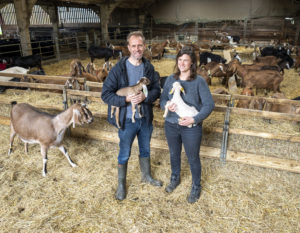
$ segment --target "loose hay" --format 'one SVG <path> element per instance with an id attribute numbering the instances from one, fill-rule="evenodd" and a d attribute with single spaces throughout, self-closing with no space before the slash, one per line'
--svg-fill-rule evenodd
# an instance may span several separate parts
<path id="1" fill-rule="evenodd" d="M 0 190 L 1 217 L 0 226 L 1 232 L 290 232 L 300 232 L 300 210 L 300 182 L 299 175 L 270 169 L 266 169 L 233 163 L 228 163 L 222 167 L 218 160 L 202 159 L 202 180 L 203 190 L 200 200 L 193 205 L 189 205 L 186 200 L 190 188 L 191 176 L 187 160 L 183 157 L 181 185 L 171 194 L 165 193 L 164 188 L 169 181 L 170 169 L 168 150 L 152 150 L 152 171 L 154 177 L 164 182 L 164 187 L 160 188 L 140 183 L 140 174 L 138 162 L 138 152 L 135 146 L 129 164 L 127 182 L 128 195 L 124 201 L 119 202 L 114 199 L 114 194 L 117 184 L 117 171 L 116 167 L 118 148 L 116 144 L 106 143 L 88 139 L 65 138 L 65 143 L 71 157 L 79 166 L 75 168 L 70 167 L 63 155 L 56 149 L 49 150 L 48 175 L 45 179 L 41 176 L 42 161 L 38 145 L 29 145 L 29 154 L 25 155 L 23 151 L 23 144 L 16 140 L 15 150 L 11 156 L 7 156 L 9 127 L 5 126 L 0 126 L 2 133 L 0 139 L 1 144 L 0 173 L 1 192 Z"/>
<path id="2" fill-rule="evenodd" d="M 186 156 L 182 156 L 182 180 L 180 186 L 170 195 L 163 190 L 169 181 L 170 171 L 169 155 L 167 150 L 152 150 L 152 175 L 164 182 L 164 187 L 160 188 L 140 183 L 140 172 L 138 162 L 138 148 L 134 146 L 128 168 L 127 187 L 128 191 L 127 198 L 121 202 L 115 200 L 114 195 L 117 185 L 117 164 L 118 144 L 103 142 L 83 138 L 79 139 L 66 137 L 64 143 L 71 157 L 79 166 L 73 169 L 58 149 L 49 149 L 48 176 L 44 179 L 41 174 L 42 168 L 42 160 L 39 145 L 29 145 L 29 155 L 24 154 L 24 147 L 20 140 L 15 140 L 14 151 L 10 156 L 7 155 L 9 138 L 9 127 L 0 125 L 1 134 L 0 139 L 0 180 L 1 188 L 0 195 L 1 215 L 0 226 L 1 232 L 273 232 L 300 232 L 300 175 L 286 172 L 249 166 L 231 162 L 223 166 L 216 159 L 202 159 L 202 180 L 203 190 L 200 200 L 191 206 L 187 203 L 186 198 L 190 190 L 191 176 Z M 258 118 L 231 115 L 230 127 L 284 134 L 296 135 L 298 129 L 281 124 L 270 124 Z M 45 92 L 7 90 L 4 96 L 7 100 L 49 105 L 62 105 L 61 95 Z M 169 75 L 174 67 L 174 60 L 162 59 L 162 61 L 152 63 L 162 76 Z M 205 122 L 204 126 L 207 130 L 212 127 L 223 127 L 224 113 L 214 112 Z M 57 67 L 45 66 L 46 73 L 50 75 L 60 74 L 49 71 L 56 71 L 65 74 L 71 60 L 60 62 Z M 298 88 L 288 87 L 288 80 L 282 88 L 290 99 L 298 94 L 289 92 L 293 89 L 299 92 L 299 82 L 291 84 Z M 93 103 L 89 107 L 92 111 L 105 112 L 105 108 L 98 103 Z M 1 106 L 1 115 L 8 116 L 9 106 Z M 161 119 L 163 111 L 155 109 L 155 119 Z M 155 137 L 162 137 L 162 129 L 153 132 Z M 218 79 L 210 89 L 219 88 Z M 285 77 L 294 76 L 291 70 L 286 72 Z M 101 127 L 97 120 L 91 127 Z M 103 131 L 110 126 L 102 124 Z M 89 58 L 82 62 L 87 63 Z"/>

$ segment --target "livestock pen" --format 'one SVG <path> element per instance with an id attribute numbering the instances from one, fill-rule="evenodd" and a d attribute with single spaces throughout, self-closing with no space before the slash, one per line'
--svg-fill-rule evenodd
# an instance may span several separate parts
<path id="1" fill-rule="evenodd" d="M 137 147 L 134 145 L 129 165 L 127 183 L 128 190 L 127 199 L 121 202 L 114 200 L 114 193 L 117 186 L 117 163 L 116 158 L 118 151 L 117 129 L 106 123 L 106 107 L 100 99 L 100 94 L 83 91 L 66 90 L 66 97 L 72 94 L 86 96 L 91 102 L 88 107 L 96 117 L 95 122 L 89 127 L 71 129 L 71 134 L 78 137 L 66 137 L 65 142 L 71 157 L 78 164 L 78 168 L 71 168 L 59 150 L 49 150 L 49 175 L 44 179 L 40 173 L 40 159 L 39 146 L 30 145 L 28 154 L 23 153 L 22 142 L 15 142 L 14 153 L 8 156 L 9 140 L 9 102 L 13 100 L 31 103 L 52 113 L 63 110 L 63 87 L 59 93 L 41 91 L 37 89 L 25 90 L 15 90 L 9 89 L 1 96 L 1 150 L 0 168 L 1 196 L 0 225 L 2 232 L 176 232 L 300 232 L 300 178 L 300 149 L 299 126 L 299 116 L 243 109 L 218 105 L 213 113 L 204 123 L 204 136 L 200 154 L 202 165 L 202 177 L 203 191 L 199 201 L 193 205 L 186 204 L 186 191 L 189 187 L 190 175 L 188 163 L 183 155 L 182 174 L 182 182 L 172 194 L 165 193 L 164 188 L 158 188 L 140 183 L 140 176 Z M 170 171 L 169 156 L 163 129 L 163 113 L 159 108 L 155 108 L 154 129 L 151 145 L 152 155 L 153 176 L 163 181 L 165 186 L 169 179 Z M 221 147 L 225 113 L 227 108 L 231 109 L 226 162 L 220 162 Z M 171 74 L 174 64 L 173 60 L 163 59 L 152 63 L 162 76 Z M 61 62 L 44 67 L 47 75 L 60 75 L 59 70 L 65 73 L 70 68 Z M 289 88 L 289 82 L 296 77 L 297 73 L 290 69 L 285 74 L 282 90 L 292 89 L 299 90 L 299 81 Z M 238 95 L 234 96 L 214 95 L 215 99 L 245 98 Z M 211 90 L 218 87 L 218 80 L 213 79 Z M 37 83 L 30 88 L 38 88 L 46 84 Z M 300 94 L 289 90 L 288 95 Z M 272 119 L 270 124 L 264 117 Z M 65 64 L 71 64 L 68 59 Z"/>

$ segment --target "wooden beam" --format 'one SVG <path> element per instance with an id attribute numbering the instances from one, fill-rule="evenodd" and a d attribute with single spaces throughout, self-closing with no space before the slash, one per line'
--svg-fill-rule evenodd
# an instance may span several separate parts
<path id="1" fill-rule="evenodd" d="M 101 92 L 97 92 L 87 91 L 78 90 L 66 89 L 68 95 L 84 96 L 98 98 L 100 99 L 101 97 Z"/>
<path id="2" fill-rule="evenodd" d="M 267 156 L 248 153 L 239 152 L 233 151 L 227 151 L 227 156 L 226 161 L 237 162 L 266 168 L 270 168 L 292 172 L 296 173 L 300 173 L 300 161 L 283 159 Z M 118 144 L 119 142 L 118 133 L 92 129 L 88 128 L 76 128 L 71 128 L 71 135 L 78 137 L 90 138 L 98 140 L 110 142 Z M 219 158 L 220 153 L 220 149 L 206 146 L 201 146 L 200 155 L 204 157 L 213 158 Z M 151 138 L 151 148 L 159 149 L 168 150 L 167 141 L 159 139 Z M 137 140 L 134 140 L 133 145 L 138 146 Z"/>
<path id="3" fill-rule="evenodd" d="M 60 90 L 62 91 L 64 89 L 64 85 L 52 84 L 33 83 L 23 82 L 14 82 L 6 81 L 8 82 L 2 81 L 0 81 L 0 86 L 4 86 L 21 87 L 33 88 L 42 89 Z"/>
<path id="4" fill-rule="evenodd" d="M 23 79 L 24 77 L 33 78 L 39 80 L 47 80 L 62 81 L 64 82 L 73 77 L 69 76 L 59 76 L 41 75 L 25 74 L 9 73 L 5 73 L 1 72 L 0 74 L 0 78 L 1 76 L 8 77 L 12 77 L 21 78 Z M 79 81 L 77 82 L 84 83 L 85 79 L 85 78 L 74 77 L 74 78 Z"/>

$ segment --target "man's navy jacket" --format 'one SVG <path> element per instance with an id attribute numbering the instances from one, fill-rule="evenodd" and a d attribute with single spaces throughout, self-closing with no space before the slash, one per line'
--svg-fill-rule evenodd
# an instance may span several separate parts
<path id="1" fill-rule="evenodd" d="M 129 57 L 123 57 L 112 69 L 109 73 L 103 84 L 101 99 L 108 105 L 108 122 L 112 124 L 117 127 L 115 117 L 111 117 L 111 106 L 115 106 L 120 107 L 120 112 L 119 117 L 120 127 L 123 128 L 126 117 L 126 106 L 131 103 L 126 103 L 126 97 L 117 95 L 116 92 L 121 88 L 129 86 L 129 83 L 126 68 L 126 61 Z M 144 76 L 150 80 L 150 83 L 147 87 L 148 91 L 148 95 L 145 100 L 141 104 L 141 112 L 142 116 L 146 118 L 148 124 L 153 121 L 153 102 L 160 97 L 161 90 L 159 84 L 159 77 L 157 72 L 155 72 L 153 65 L 146 59 L 142 57 L 142 61 L 144 64 Z"/>

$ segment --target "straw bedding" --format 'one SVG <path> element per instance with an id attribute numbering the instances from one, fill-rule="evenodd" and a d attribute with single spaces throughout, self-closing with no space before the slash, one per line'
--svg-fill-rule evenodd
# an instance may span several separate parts
<path id="1" fill-rule="evenodd" d="M 66 136 L 64 143 L 72 159 L 79 165 L 73 169 L 58 149 L 49 149 L 48 177 L 42 178 L 42 160 L 39 145 L 29 145 L 29 153 L 25 155 L 23 144 L 16 137 L 13 153 L 8 157 L 9 126 L 0 125 L 1 134 L 0 139 L 1 146 L 0 151 L 0 217 L 0 232 L 273 232 L 300 232 L 300 175 L 287 172 L 250 166 L 231 162 L 222 166 L 218 160 L 201 158 L 202 164 L 202 183 L 203 189 L 200 200 L 191 206 L 186 200 L 190 188 L 191 176 L 186 156 L 182 155 L 182 177 L 180 186 L 170 195 L 163 191 L 169 180 L 170 166 L 168 150 L 153 149 L 151 153 L 152 159 L 152 172 L 154 177 L 163 181 L 165 186 L 159 188 L 141 183 L 138 161 L 138 147 L 133 147 L 127 175 L 127 198 L 121 202 L 115 200 L 114 195 L 117 185 L 117 163 L 118 145 L 84 138 L 71 138 Z M 48 105 L 62 105 L 61 96 L 52 93 L 33 91 L 18 92 L 8 89 L 3 97 L 10 100 L 17 100 L 21 102 L 44 103 Z M 261 131 L 262 127 L 257 119 L 242 120 L 246 116 L 233 116 L 229 127 L 241 127 Z M 170 74 L 174 65 L 171 61 L 163 59 L 162 62 L 152 62 L 162 76 Z M 205 123 L 205 128 L 223 126 L 224 113 L 213 113 Z M 263 129 L 274 133 L 299 134 L 297 126 L 293 125 L 288 129 L 277 129 L 270 123 L 264 125 Z M 69 60 L 56 64 L 45 66 L 46 73 L 50 75 L 52 70 L 63 73 L 68 73 Z M 291 93 L 287 81 L 282 88 L 290 99 L 300 93 Z M 92 111 L 104 111 L 97 102 L 89 106 Z M 157 129 L 154 133 L 154 137 L 163 139 L 163 129 Z M 2 105 L 0 114 L 8 116 L 9 107 Z M 161 110 L 156 110 L 155 119 L 161 118 L 162 114 Z M 104 122 L 101 129 L 111 129 Z M 292 70 L 285 73 L 295 77 Z M 298 86 L 299 91 L 299 81 L 290 86 Z M 88 63 L 88 58 L 82 62 Z M 213 84 L 212 89 L 218 86 Z M 97 120 L 94 124 L 100 124 Z"/>
<path id="2" fill-rule="evenodd" d="M 182 180 L 180 186 L 171 194 L 164 193 L 164 188 L 168 182 L 170 173 L 168 150 L 152 150 L 152 169 L 154 177 L 164 182 L 164 187 L 159 188 L 140 183 L 140 176 L 137 147 L 133 148 L 132 154 L 129 164 L 127 181 L 128 195 L 124 201 L 119 202 L 114 199 L 114 194 L 117 184 L 117 172 L 116 165 L 117 145 L 112 143 L 105 143 L 88 139 L 65 138 L 65 143 L 71 157 L 79 166 L 72 169 L 62 154 L 56 149 L 51 149 L 49 154 L 48 169 L 48 176 L 44 179 L 41 174 L 42 168 L 42 161 L 39 146 L 30 145 L 28 156 L 23 151 L 23 144 L 16 140 L 14 154 L 7 156 L 9 128 L 5 126 L 0 126 L 1 134 L 0 182 L 1 186 L 0 196 L 1 214 L 0 228 L 2 232 L 296 232 L 300 231 L 300 205 L 300 179 L 299 175 L 286 172 L 243 165 L 231 162 L 222 167 L 218 160 L 202 159 L 202 180 L 203 190 L 200 200 L 191 206 L 186 201 L 190 186 L 191 178 L 187 161 L 184 155 L 182 161 Z"/>

